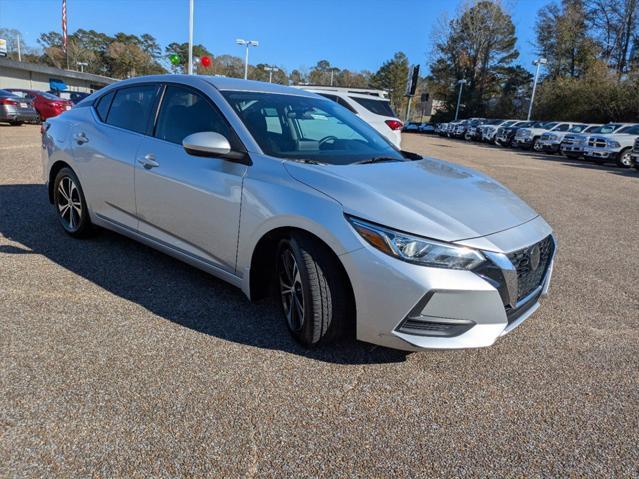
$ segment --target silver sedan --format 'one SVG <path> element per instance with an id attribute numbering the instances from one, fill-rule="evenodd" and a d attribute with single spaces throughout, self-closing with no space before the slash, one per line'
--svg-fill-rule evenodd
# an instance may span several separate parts
<path id="1" fill-rule="evenodd" d="M 489 177 L 463 167 L 401 151 L 364 122 L 339 104 L 302 90 L 258 82 L 200 76 L 149 76 L 115 83 L 88 97 L 73 109 L 45 123 L 43 138 L 44 178 L 61 225 L 70 236 L 86 237 L 99 225 L 140 241 L 237 285 L 252 300 L 275 294 L 291 334 L 305 346 L 318 345 L 354 330 L 359 340 L 406 350 L 489 346 L 532 314 L 548 290 L 555 252 L 555 239 L 548 224 L 513 193 Z"/>

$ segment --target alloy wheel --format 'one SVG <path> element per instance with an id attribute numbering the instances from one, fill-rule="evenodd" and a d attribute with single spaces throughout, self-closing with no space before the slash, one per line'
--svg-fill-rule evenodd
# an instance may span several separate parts
<path id="1" fill-rule="evenodd" d="M 286 248 L 281 251 L 279 261 L 279 279 L 280 293 L 285 316 L 289 327 L 292 331 L 296 332 L 301 330 L 304 324 L 304 295 L 301 277 L 299 269 L 293 253 L 290 248 Z"/>
<path id="2" fill-rule="evenodd" d="M 633 166 L 632 158 L 631 157 L 630 151 L 625 151 L 621 156 L 619 160 L 620 166 L 628 168 Z"/>
<path id="3" fill-rule="evenodd" d="M 58 184 L 57 206 L 59 215 L 64 227 L 69 231 L 74 232 L 78 230 L 82 217 L 83 211 L 82 202 L 79 189 L 71 177 L 65 175 Z"/>

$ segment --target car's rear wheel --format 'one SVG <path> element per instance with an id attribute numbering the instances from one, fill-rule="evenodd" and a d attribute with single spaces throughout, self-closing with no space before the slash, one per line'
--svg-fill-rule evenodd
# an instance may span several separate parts
<path id="1" fill-rule="evenodd" d="M 86 237 L 91 231 L 92 226 L 89 215 L 83 191 L 79 181 L 75 173 L 70 168 L 64 167 L 57 174 L 54 181 L 54 203 L 59 220 L 66 233 L 74 237 Z"/>
<path id="2" fill-rule="evenodd" d="M 616 161 L 617 166 L 624 168 L 631 168 L 634 164 L 631 155 L 631 148 L 626 148 L 620 152 Z"/>
<path id="3" fill-rule="evenodd" d="M 13 121 L 9 122 L 11 124 L 9 125 L 16 126 L 20 126 L 24 123 L 21 121 Z"/>
<path id="4" fill-rule="evenodd" d="M 338 337 L 346 325 L 350 309 L 349 287 L 343 271 L 334 255 L 324 244 L 309 235 L 295 233 L 280 241 L 277 253 L 277 292 L 284 316 L 289 330 L 296 340 L 306 346 L 311 346 L 332 341 Z"/>

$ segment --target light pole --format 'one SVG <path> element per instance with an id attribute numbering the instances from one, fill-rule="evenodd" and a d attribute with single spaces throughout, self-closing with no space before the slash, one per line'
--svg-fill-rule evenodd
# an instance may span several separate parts
<path id="1" fill-rule="evenodd" d="M 21 43 L 20 35 L 19 32 L 16 36 L 17 40 L 17 45 L 18 61 L 21 62 L 21 47 L 20 43 Z"/>
<path id="2" fill-rule="evenodd" d="M 533 61 L 533 65 L 536 65 L 536 71 L 531 98 L 528 111 L 527 120 L 530 120 L 532 112 L 533 104 L 537 85 L 540 68 L 540 66 L 547 63 L 547 59 L 541 57 Z"/>
<path id="3" fill-rule="evenodd" d="M 264 70 L 269 72 L 269 83 L 272 83 L 272 78 L 273 72 L 275 72 L 279 71 L 279 68 L 272 66 L 268 66 L 264 67 Z"/>
<path id="4" fill-rule="evenodd" d="M 334 73 L 340 70 L 336 67 L 333 67 L 329 70 L 331 75 L 330 78 L 330 86 L 333 86 L 334 80 Z"/>
<path id="5" fill-rule="evenodd" d="M 76 62 L 77 65 L 81 68 L 81 72 L 83 72 L 85 66 L 88 66 L 88 63 L 86 62 Z"/>
<path id="6" fill-rule="evenodd" d="M 237 38 L 236 41 L 237 45 L 245 46 L 246 49 L 245 52 L 244 79 L 246 80 L 248 77 L 248 66 L 249 46 L 259 47 L 259 42 L 255 40 L 246 40 Z"/>
<path id="7" fill-rule="evenodd" d="M 457 103 L 455 115 L 455 121 L 458 119 L 458 115 L 460 106 L 461 97 L 462 95 L 463 85 L 467 83 L 466 79 L 461 79 L 456 82 L 460 85 Z"/>
<path id="8" fill-rule="evenodd" d="M 193 74 L 193 28 L 194 6 L 194 0 L 189 0 L 189 28 L 188 51 L 188 74 L 191 75 Z"/>

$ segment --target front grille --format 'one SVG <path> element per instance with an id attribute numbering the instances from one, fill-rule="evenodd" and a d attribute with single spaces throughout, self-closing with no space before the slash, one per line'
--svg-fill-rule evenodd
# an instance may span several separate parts
<path id="1" fill-rule="evenodd" d="M 517 271 L 518 281 L 518 301 L 524 298 L 540 286 L 545 276 L 554 252 L 555 245 L 551 235 L 539 242 L 523 249 L 507 254 L 508 257 Z M 536 260 L 537 250 L 538 248 L 539 259 L 537 267 L 533 269 L 534 263 Z"/>
<path id="2" fill-rule="evenodd" d="M 633 151 L 633 152 L 638 153 L 639 153 L 639 137 L 637 137 L 634 142 Z"/>
<path id="3" fill-rule="evenodd" d="M 588 141 L 588 147 L 605 148 L 606 146 L 606 140 L 601 138 L 591 137 L 590 137 Z"/>

